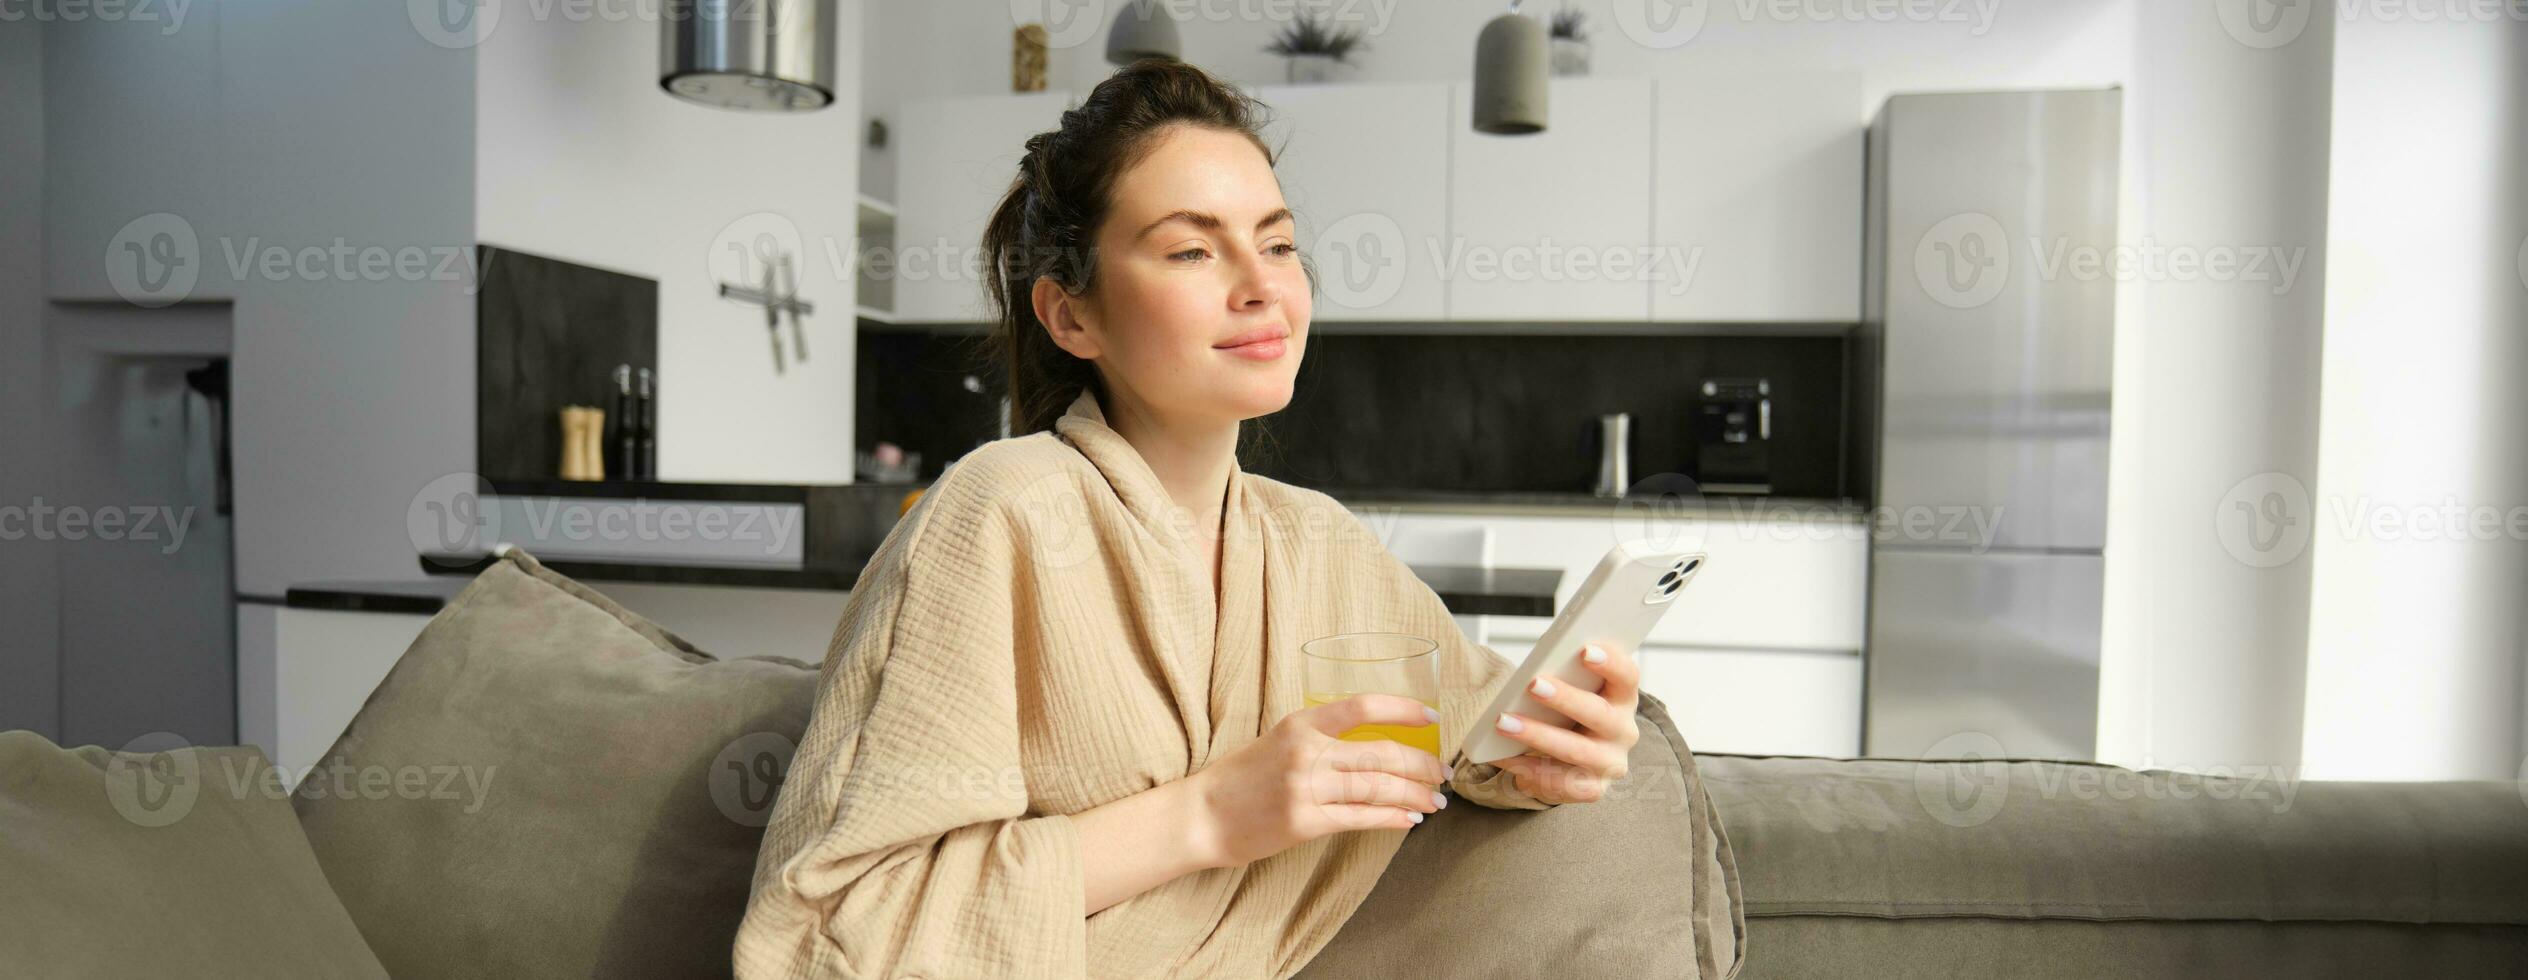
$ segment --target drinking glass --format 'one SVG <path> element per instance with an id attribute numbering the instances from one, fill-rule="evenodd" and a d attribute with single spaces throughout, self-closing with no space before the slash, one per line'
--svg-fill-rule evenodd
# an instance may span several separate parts
<path id="1" fill-rule="evenodd" d="M 1409 698 L 1435 710 L 1439 708 L 1438 644 L 1429 638 L 1394 632 L 1363 632 L 1330 635 L 1307 641 L 1301 645 L 1306 670 L 1304 700 L 1310 708 L 1366 693 L 1390 694 Z M 1441 749 L 1438 724 L 1411 726 L 1365 723 L 1338 736 L 1351 741 L 1392 740 L 1439 757 Z"/>

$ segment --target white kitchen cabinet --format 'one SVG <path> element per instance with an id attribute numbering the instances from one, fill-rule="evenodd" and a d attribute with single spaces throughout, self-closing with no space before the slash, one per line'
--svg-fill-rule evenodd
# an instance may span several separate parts
<path id="1" fill-rule="evenodd" d="M 1856 651 L 1864 647 L 1868 530 L 1858 513 L 1796 514 L 1786 509 L 1733 512 L 1718 504 L 1700 523 L 1710 564 L 1675 600 L 1677 604 L 1653 629 L 1649 642 L 1717 649 L 1813 651 Z M 1494 566 L 1562 568 L 1556 606 L 1567 603 L 1605 552 L 1621 539 L 1642 536 L 1642 530 L 1603 516 L 1503 516 L 1380 512 L 1372 505 L 1357 509 L 1372 529 L 1388 534 L 1454 527 L 1490 526 Z M 1545 617 L 1492 617 L 1488 632 L 1498 638 L 1535 638 L 1551 623 Z"/>
<path id="2" fill-rule="evenodd" d="M 1852 322 L 1858 319 L 1865 123 L 1861 78 L 1853 72 L 1664 76 L 1656 87 L 1655 242 L 1662 249 L 1685 252 L 1693 274 L 1687 279 L 1652 284 L 1652 308 L 1657 319 L 1716 322 Z"/>
<path id="3" fill-rule="evenodd" d="M 898 181 L 894 268 L 872 273 L 893 278 L 895 319 L 900 322 L 984 322 L 990 319 L 985 271 L 990 267 L 980 254 L 981 235 L 992 210 L 1012 185 L 1029 136 L 1056 128 L 1072 99 L 1070 92 L 1048 92 L 911 101 L 897 116 Z"/>
<path id="4" fill-rule="evenodd" d="M 1859 755 L 1863 682 L 1862 659 L 1858 652 L 1743 651 L 1648 645 L 1636 652 L 1642 668 L 1642 690 L 1663 702 L 1691 750 L 1702 752 L 1850 757 Z"/>
<path id="5" fill-rule="evenodd" d="M 1266 86 L 1253 93 L 1273 111 L 1264 139 L 1281 154 L 1276 166 L 1285 199 L 1299 218 L 1300 244 L 1309 252 L 1319 280 L 1313 319 L 1333 321 L 1438 321 L 1448 316 L 1439 268 L 1430 260 L 1431 250 L 1447 242 L 1450 85 L 1436 82 L 1406 84 Z"/>
<path id="6" fill-rule="evenodd" d="M 1471 83 L 1456 83 L 1450 95 L 1449 237 L 1436 257 L 1445 275 L 1448 315 L 1460 321 L 1642 321 L 1650 317 L 1650 290 L 1658 277 L 1679 275 L 1674 258 L 1651 247 L 1652 80 L 1560 78 L 1551 80 L 1548 129 L 1526 136 L 1492 136 L 1471 129 Z"/>

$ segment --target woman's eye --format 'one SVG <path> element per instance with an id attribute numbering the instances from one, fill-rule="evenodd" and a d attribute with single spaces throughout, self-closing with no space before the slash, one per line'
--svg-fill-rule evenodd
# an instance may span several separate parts
<path id="1" fill-rule="evenodd" d="M 1268 251 L 1277 256 L 1286 256 L 1295 255 L 1297 251 L 1295 243 L 1283 242 L 1270 247 Z"/>
<path id="2" fill-rule="evenodd" d="M 1184 261 L 1192 261 L 1208 255 L 1207 250 L 1199 247 L 1193 247 L 1173 253 L 1168 257 Z"/>

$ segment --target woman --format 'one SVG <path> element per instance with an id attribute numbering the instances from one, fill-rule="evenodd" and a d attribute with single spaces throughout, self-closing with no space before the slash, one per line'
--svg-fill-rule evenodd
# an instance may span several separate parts
<path id="1" fill-rule="evenodd" d="M 1343 742 L 1335 736 L 1361 723 L 1442 724 L 1444 759 L 1511 669 L 1501 656 L 1467 641 L 1434 594 L 1331 498 L 1243 472 L 1235 455 L 1241 423 L 1285 406 L 1306 345 L 1312 286 L 1249 99 L 1183 63 L 1143 61 L 1104 81 L 1051 132 L 1036 136 L 984 235 L 1017 433 L 964 456 L 928 490 L 872 558 L 824 660 L 819 699 L 768 827 L 735 956 L 740 976 L 1290 976 L 1314 956 L 1370 891 L 1407 830 L 1447 802 L 1439 786 L 1484 806 L 1533 809 L 1593 800 L 1625 772 L 1638 693 L 1630 651 L 1601 651 L 1602 696 L 1565 688 L 1530 695 L 1585 724 L 1577 733 L 1534 724 L 1509 733 L 1532 753 L 1454 769 L 1397 742 Z M 1444 696 L 1436 713 L 1407 698 L 1373 694 L 1306 708 L 1299 643 L 1345 631 L 1402 631 L 1438 640 Z"/>

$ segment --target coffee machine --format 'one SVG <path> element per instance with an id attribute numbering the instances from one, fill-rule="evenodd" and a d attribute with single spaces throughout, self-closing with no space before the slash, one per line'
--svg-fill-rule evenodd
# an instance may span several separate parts
<path id="1" fill-rule="evenodd" d="M 1712 378 L 1702 381 L 1694 423 L 1697 486 L 1703 493 L 1733 493 L 1762 494 L 1772 492 L 1768 446 L 1771 436 L 1770 382 L 1766 379 Z"/>

